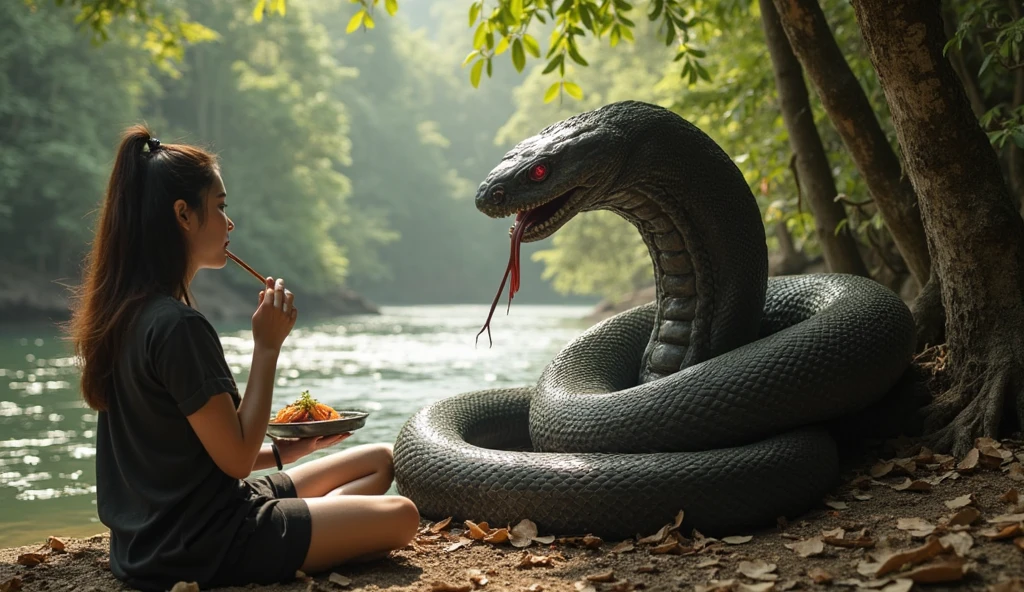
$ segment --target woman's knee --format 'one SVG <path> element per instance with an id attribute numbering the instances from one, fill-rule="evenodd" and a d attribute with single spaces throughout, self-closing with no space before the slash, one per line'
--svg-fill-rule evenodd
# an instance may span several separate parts
<path id="1" fill-rule="evenodd" d="M 370 463 L 375 469 L 375 471 L 386 477 L 389 483 L 393 478 L 394 473 L 393 462 L 393 449 L 391 444 L 383 443 L 378 443 L 374 444 L 368 444 L 363 451 Z"/>
<path id="2" fill-rule="evenodd" d="M 404 546 L 413 539 L 420 525 L 420 515 L 418 509 L 415 504 L 411 499 L 401 496 L 387 496 L 386 498 L 390 505 L 389 512 L 394 518 L 396 535 L 398 539 L 398 547 Z"/>

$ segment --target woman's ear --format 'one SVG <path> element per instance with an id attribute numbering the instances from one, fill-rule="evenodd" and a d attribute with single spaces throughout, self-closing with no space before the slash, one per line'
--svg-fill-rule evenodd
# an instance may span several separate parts
<path id="1" fill-rule="evenodd" d="M 173 203 L 174 214 L 177 221 L 183 230 L 188 231 L 191 229 L 192 218 L 190 210 L 187 203 L 183 199 L 178 199 Z"/>

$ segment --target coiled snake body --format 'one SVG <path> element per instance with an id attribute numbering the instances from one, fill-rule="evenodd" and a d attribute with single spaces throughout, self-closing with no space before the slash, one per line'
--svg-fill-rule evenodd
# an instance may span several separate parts
<path id="1" fill-rule="evenodd" d="M 854 413 L 884 396 L 906 369 L 914 348 L 914 322 L 905 304 L 888 289 L 866 278 L 831 273 L 768 279 L 765 234 L 756 203 L 738 168 L 708 136 L 669 110 L 638 102 L 620 102 L 566 119 L 523 141 L 508 153 L 479 188 L 476 207 L 495 218 L 517 213 L 514 241 L 545 239 L 581 210 L 613 210 L 637 227 L 649 248 L 655 271 L 657 300 L 599 323 L 568 344 L 550 363 L 534 387 L 473 392 L 454 396 L 422 409 L 405 424 L 394 447 L 397 490 L 415 501 L 424 517 L 483 520 L 504 526 L 529 517 L 545 532 L 623 537 L 655 530 L 684 509 L 687 525 L 710 534 L 728 534 L 799 514 L 818 502 L 839 477 L 835 444 L 820 423 Z"/>

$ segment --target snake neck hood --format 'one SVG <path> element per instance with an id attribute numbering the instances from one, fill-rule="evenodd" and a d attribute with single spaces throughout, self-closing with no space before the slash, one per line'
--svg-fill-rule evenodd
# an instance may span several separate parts
<path id="1" fill-rule="evenodd" d="M 651 382 L 755 340 L 764 306 L 767 271 L 767 252 L 761 215 L 745 179 L 730 158 L 702 131 L 664 108 L 634 101 L 614 103 L 549 126 L 511 149 L 480 186 L 475 199 L 478 210 L 491 217 L 517 216 L 511 231 L 514 257 L 518 267 L 518 241 L 538 241 L 550 236 L 579 212 L 605 209 L 616 212 L 639 230 L 653 261 L 658 296 L 655 324 L 641 362 L 639 383 Z"/>

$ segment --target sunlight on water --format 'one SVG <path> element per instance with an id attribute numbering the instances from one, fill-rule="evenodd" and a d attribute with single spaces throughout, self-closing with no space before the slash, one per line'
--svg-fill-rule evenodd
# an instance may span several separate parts
<path id="1" fill-rule="evenodd" d="M 286 342 L 279 361 L 273 407 L 275 411 L 296 398 L 303 389 L 338 410 L 363 410 L 372 413 L 366 425 L 337 448 L 379 441 L 393 442 L 403 422 L 422 406 L 464 391 L 524 385 L 535 382 L 546 364 L 571 339 L 585 329 L 588 307 L 546 306 L 514 306 L 509 317 L 497 313 L 491 327 L 495 345 L 488 349 L 486 332 L 474 348 L 474 338 L 487 314 L 487 306 L 384 307 L 381 315 L 348 317 L 296 326 Z M 82 404 L 77 389 L 77 370 L 66 346 L 51 327 L 0 329 L 0 546 L 36 544 L 52 533 L 75 537 L 103 530 L 95 515 L 95 413 Z M 251 331 L 219 327 L 227 360 L 243 394 L 253 347 Z M 327 452 L 322 451 L 303 460 L 311 460 Z"/>

